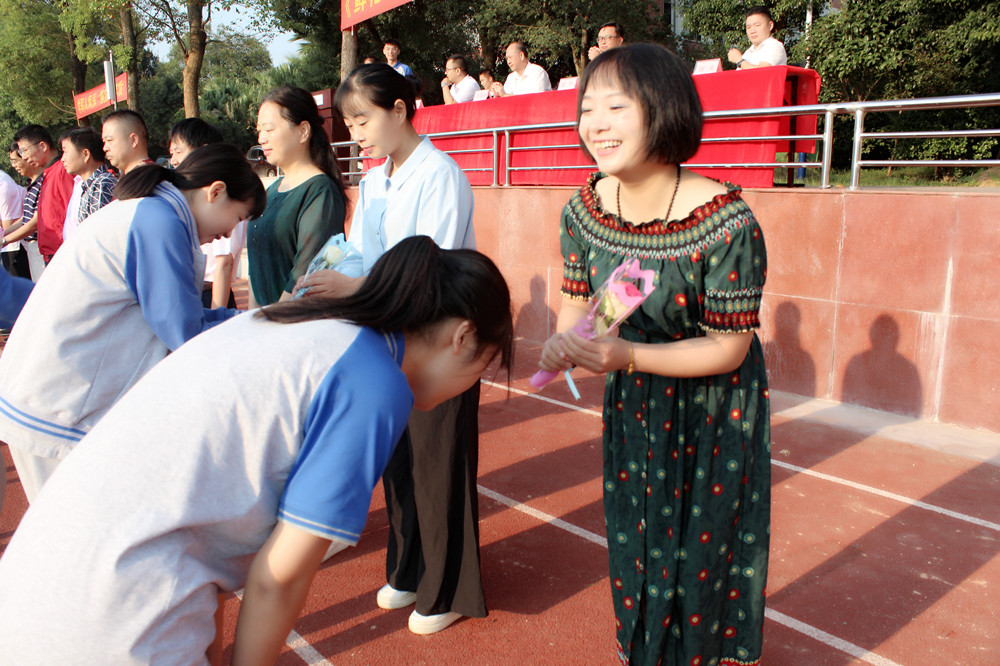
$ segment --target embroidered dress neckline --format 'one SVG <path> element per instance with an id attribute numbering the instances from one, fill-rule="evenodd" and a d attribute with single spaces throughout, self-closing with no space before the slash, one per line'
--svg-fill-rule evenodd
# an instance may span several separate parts
<path id="1" fill-rule="evenodd" d="M 660 218 L 636 224 L 622 219 L 616 214 L 606 209 L 596 191 L 596 182 L 608 176 L 601 172 L 594 172 L 589 178 L 583 189 L 583 201 L 588 212 L 598 224 L 617 231 L 627 231 L 634 230 L 640 233 L 668 233 L 685 229 L 700 222 L 710 210 L 719 208 L 740 198 L 741 187 L 728 182 L 723 183 L 727 188 L 727 192 L 718 195 L 693 210 L 683 218 L 668 221 Z"/>

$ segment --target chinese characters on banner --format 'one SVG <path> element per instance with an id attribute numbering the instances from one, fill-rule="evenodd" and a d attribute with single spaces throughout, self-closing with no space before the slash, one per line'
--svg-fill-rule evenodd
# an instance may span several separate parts
<path id="1" fill-rule="evenodd" d="M 411 1 L 412 0 L 341 0 L 341 29 L 345 30 L 353 26 L 377 15 Z"/>
<path id="2" fill-rule="evenodd" d="M 79 119 L 112 105 L 107 95 L 106 85 L 102 84 L 84 92 L 78 95 L 74 95 L 75 116 Z M 123 73 L 115 77 L 116 97 L 119 102 L 128 100 L 127 79 L 127 73 Z"/>

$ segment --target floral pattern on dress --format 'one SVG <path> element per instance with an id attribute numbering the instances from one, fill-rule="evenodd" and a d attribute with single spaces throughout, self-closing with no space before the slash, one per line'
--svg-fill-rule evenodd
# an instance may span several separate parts
<path id="1" fill-rule="evenodd" d="M 689 664 L 709 666 L 757 664 L 760 659 L 770 524 L 770 411 L 762 347 L 755 335 L 743 364 L 734 371 L 710 377 L 682 378 L 618 371 L 607 375 L 604 405 L 604 498 L 612 595 L 616 619 L 618 656 L 624 665 Z M 746 332 L 758 327 L 761 296 L 766 274 L 766 251 L 760 226 L 734 186 L 681 219 L 633 225 L 604 210 L 594 187 L 603 174 L 595 174 L 570 200 L 563 212 L 560 235 L 564 264 L 563 295 L 576 299 L 589 297 L 626 258 L 635 257 L 656 273 L 656 290 L 620 329 L 621 337 L 635 342 L 664 344 L 713 332 Z"/>

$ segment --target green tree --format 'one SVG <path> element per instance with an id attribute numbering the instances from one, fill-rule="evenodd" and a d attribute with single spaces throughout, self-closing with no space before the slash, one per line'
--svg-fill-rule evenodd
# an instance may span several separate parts
<path id="1" fill-rule="evenodd" d="M 945 0 L 884 0 L 879 3 L 845 0 L 841 11 L 829 13 L 816 21 L 808 41 L 800 43 L 796 50 L 799 58 L 808 57 L 823 79 L 821 101 L 831 102 L 928 97 L 1000 91 L 1000 0 L 966 0 L 958 3 Z M 950 129 L 988 129 L 1000 126 L 1000 110 L 993 108 L 939 111 L 870 114 L 866 120 L 866 131 L 910 131 Z M 866 157 L 878 159 L 963 159 L 996 156 L 998 139 L 948 139 L 932 140 L 879 140 L 865 141 Z M 837 162 L 845 165 L 849 118 L 840 121 Z"/>
<path id="2" fill-rule="evenodd" d="M 60 19 L 63 9 L 62 3 L 55 1 L 26 2 L 17 0 L 0 0 L 0 69 L 4 74 L 0 79 L 0 89 L 8 93 L 18 114 L 26 120 L 48 125 L 71 122 L 74 116 L 72 95 L 86 90 L 87 65 L 76 56 L 75 46 L 76 38 L 62 26 Z"/>
<path id="3" fill-rule="evenodd" d="M 267 47 L 256 37 L 242 34 L 229 28 L 224 27 L 208 36 L 202 74 L 203 80 L 207 82 L 216 78 L 248 79 L 258 72 L 265 71 L 271 68 L 272 62 Z"/>
<path id="4" fill-rule="evenodd" d="M 184 118 L 184 111 L 181 68 L 178 62 L 169 60 L 161 62 L 153 58 L 154 73 L 143 80 L 143 84 L 139 90 L 138 101 L 147 128 L 151 158 L 156 158 L 166 153 L 166 140 L 169 129 L 172 124 Z"/>
<path id="5" fill-rule="evenodd" d="M 184 61 L 182 79 L 185 117 L 196 117 L 200 116 L 199 91 L 208 39 L 208 33 L 212 25 L 212 8 L 242 10 L 252 25 L 264 29 L 269 25 L 272 15 L 266 8 L 268 3 L 264 0 L 238 3 L 233 0 L 134 0 L 135 10 L 143 15 L 152 27 L 170 38 L 179 49 Z"/>

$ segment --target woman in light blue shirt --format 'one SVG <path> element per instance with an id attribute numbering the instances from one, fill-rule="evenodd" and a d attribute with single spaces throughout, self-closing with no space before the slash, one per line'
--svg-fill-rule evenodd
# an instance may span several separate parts
<path id="1" fill-rule="evenodd" d="M 424 635 L 442 630 L 461 617 L 485 617 L 487 613 L 482 588 L 479 560 L 477 487 L 479 383 L 469 390 L 429 412 L 415 411 L 383 477 L 391 528 L 387 556 L 387 584 L 378 593 L 377 604 L 389 610 L 417 604 L 408 621 L 412 632 Z M 443 249 L 474 249 L 473 196 L 468 180 L 455 161 L 418 135 L 411 122 L 415 111 L 415 94 L 409 83 L 386 65 L 372 64 L 358 67 L 337 90 L 334 102 L 360 149 L 371 159 L 386 158 L 384 164 L 372 168 L 362 180 L 348 240 L 362 253 L 366 272 L 385 251 L 410 235 L 428 235 Z M 312 296 L 350 294 L 365 278 L 350 278 L 333 271 L 318 271 L 299 282 Z"/>

